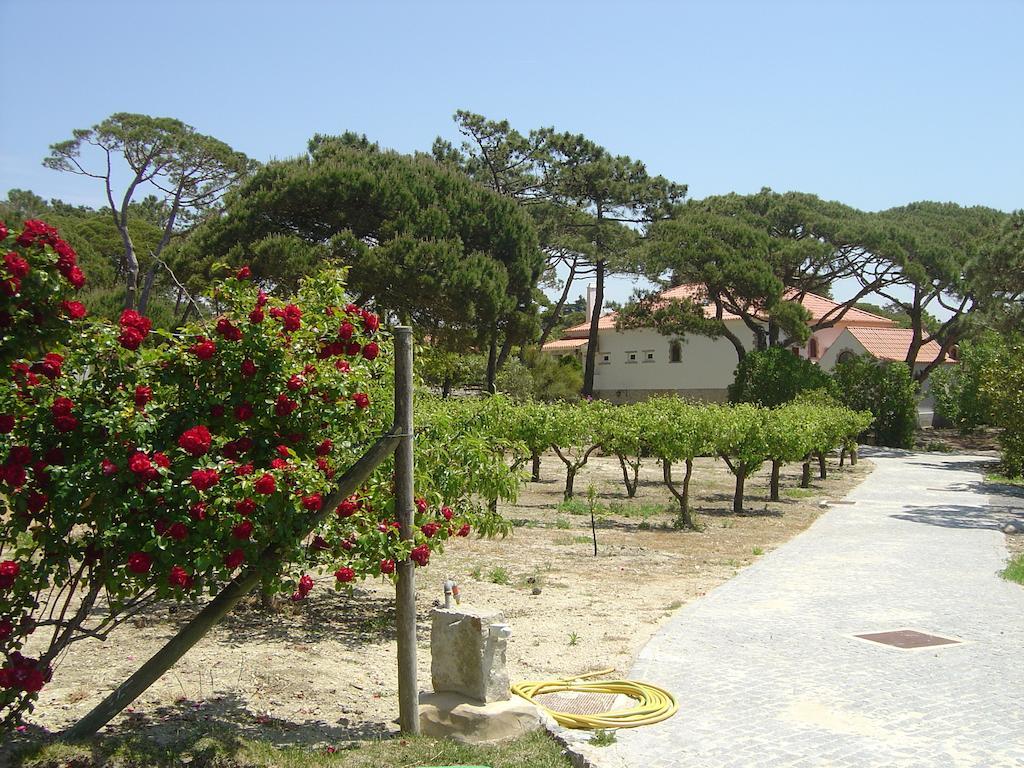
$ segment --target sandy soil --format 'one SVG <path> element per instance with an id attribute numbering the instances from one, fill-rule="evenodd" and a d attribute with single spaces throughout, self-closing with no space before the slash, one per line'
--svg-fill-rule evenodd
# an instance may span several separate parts
<path id="1" fill-rule="evenodd" d="M 638 650 L 674 610 L 732 577 L 737 571 L 807 527 L 822 511 L 821 500 L 840 498 L 872 469 L 868 461 L 838 471 L 832 460 L 827 481 L 814 480 L 810 492 L 797 489 L 798 466 L 783 470 L 784 501 L 768 504 L 766 471 L 747 481 L 747 510 L 740 516 L 731 513 L 731 477 L 721 461 L 699 460 L 694 472 L 693 502 L 701 532 L 672 530 L 672 502 L 653 460 L 643 466 L 637 499 L 626 499 L 617 461 L 595 456 L 575 481 L 583 500 L 592 484 L 602 503 L 616 508 L 597 522 L 598 556 L 593 556 L 589 517 L 558 510 L 564 479 L 562 463 L 552 454 L 544 457 L 541 482 L 526 484 L 518 503 L 501 510 L 517 527 L 503 540 L 458 540 L 417 574 L 420 615 L 420 681 L 429 687 L 429 609 L 442 596 L 441 581 L 448 575 L 460 584 L 464 604 L 503 611 L 514 632 L 507 651 L 512 680 L 544 678 L 612 667 L 625 673 Z M 278 742 L 341 742 L 393 732 L 397 708 L 393 592 L 389 583 L 364 582 L 350 595 L 333 592 L 332 577 L 324 575 L 308 601 L 270 614 L 254 602 L 241 606 L 107 728 L 118 731 L 146 728 L 171 733 L 199 722 L 228 724 L 241 733 L 255 733 Z M 81 716 L 155 652 L 195 610 L 194 606 L 161 605 L 141 620 L 118 629 L 106 643 L 82 642 L 62 661 L 29 722 L 50 729 L 62 728 Z"/>

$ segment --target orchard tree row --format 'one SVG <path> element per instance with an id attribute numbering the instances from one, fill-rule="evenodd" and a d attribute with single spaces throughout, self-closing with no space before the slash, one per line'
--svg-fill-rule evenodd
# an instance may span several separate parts
<path id="1" fill-rule="evenodd" d="M 417 411 L 433 431 L 443 424 L 443 431 L 431 435 L 432 440 L 442 439 L 454 445 L 474 440 L 506 459 L 512 477 L 530 462 L 533 480 L 539 480 L 541 455 L 551 450 L 566 467 L 565 499 L 573 498 L 575 477 L 597 451 L 618 458 L 628 496 L 635 496 L 642 461 L 652 459 L 661 463 L 664 482 L 679 504 L 678 526 L 694 528 L 689 502 L 689 488 L 696 457 L 720 457 L 735 477 L 734 512 L 742 511 L 746 479 L 766 463 L 771 463 L 771 500 L 779 501 L 779 470 L 786 462 L 803 464 L 802 486 L 808 487 L 812 460 L 818 463 L 821 478 L 825 478 L 825 455 L 838 448 L 855 462 L 857 438 L 872 424 L 872 414 L 840 406 L 824 394 L 810 393 L 786 405 L 770 409 L 749 404 L 726 405 L 690 402 L 674 397 L 655 397 L 638 404 L 616 406 L 602 401 L 570 403 L 515 403 L 499 395 L 481 400 L 420 400 Z M 487 491 L 481 483 L 476 485 L 493 500 L 510 497 L 509 476 L 501 473 L 502 483 Z M 682 478 L 673 473 L 676 464 L 685 466 Z"/>

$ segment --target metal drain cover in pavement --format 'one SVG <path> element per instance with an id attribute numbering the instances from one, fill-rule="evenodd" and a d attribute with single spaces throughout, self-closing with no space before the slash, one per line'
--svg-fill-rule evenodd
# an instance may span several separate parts
<path id="1" fill-rule="evenodd" d="M 961 643 L 961 641 L 925 633 L 910 629 L 901 629 L 892 631 L 855 635 L 858 638 L 902 649 L 914 649 L 955 644 Z"/>

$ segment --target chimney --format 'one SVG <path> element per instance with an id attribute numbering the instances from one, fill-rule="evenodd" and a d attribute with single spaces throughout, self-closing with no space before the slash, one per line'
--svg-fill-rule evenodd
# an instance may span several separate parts
<path id="1" fill-rule="evenodd" d="M 595 284 L 587 284 L 586 305 L 586 321 L 589 323 L 593 316 L 597 288 Z"/>

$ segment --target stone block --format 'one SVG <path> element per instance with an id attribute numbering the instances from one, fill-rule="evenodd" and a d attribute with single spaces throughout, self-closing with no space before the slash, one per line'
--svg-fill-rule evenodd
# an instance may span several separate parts
<path id="1" fill-rule="evenodd" d="M 502 701 L 509 699 L 509 679 L 506 667 L 506 647 L 511 631 L 502 621 L 501 613 L 485 612 L 470 607 L 433 609 L 431 635 L 431 670 L 432 686 L 435 693 L 453 693 L 483 703 Z"/>
<path id="2" fill-rule="evenodd" d="M 543 727 L 548 716 L 533 704 L 517 696 L 513 696 L 505 701 L 486 703 L 469 699 L 459 694 L 421 692 L 419 714 L 422 735 L 436 738 L 446 738 L 463 743 L 492 743 L 514 739 Z"/>

